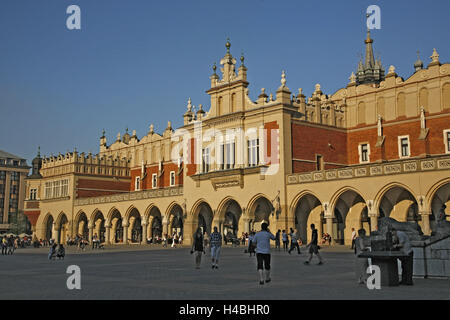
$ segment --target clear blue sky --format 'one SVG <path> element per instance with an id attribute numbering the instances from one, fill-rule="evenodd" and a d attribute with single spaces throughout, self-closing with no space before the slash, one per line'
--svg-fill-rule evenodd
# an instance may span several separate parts
<path id="1" fill-rule="evenodd" d="M 359 55 L 364 52 L 365 25 L 365 10 L 371 3 L 381 6 L 381 30 L 373 31 L 375 53 L 379 53 L 385 69 L 395 64 L 397 73 L 405 78 L 411 76 L 418 49 L 426 67 L 434 46 L 438 50 L 441 62 L 449 62 L 450 0 L 410 1 L 405 0 L 389 1 L 363 0 L 319 1 L 231 0 L 227 1 L 199 0 L 169 1 L 134 0 L 1 0 L 0 6 L 0 149 L 24 157 L 30 164 L 39 144 L 43 155 L 63 153 L 76 147 L 80 151 L 97 153 L 102 129 L 106 130 L 108 144 L 115 140 L 117 133 L 135 129 L 139 138 L 147 133 L 149 125 L 154 122 L 156 132 L 162 132 L 170 119 L 174 127 L 180 127 L 188 96 L 195 105 L 202 104 L 209 109 L 209 97 L 205 92 L 209 87 L 212 64 L 224 56 L 226 38 L 231 37 L 231 53 L 238 58 L 244 50 L 250 85 L 250 97 L 255 100 L 262 87 L 274 94 L 280 83 L 281 70 L 286 69 L 288 87 L 295 93 L 300 86 L 310 96 L 316 83 L 320 83 L 324 92 L 330 94 L 347 84 L 349 75 L 356 69 Z M 73 3 L 81 7 L 82 31 L 69 31 L 66 27 L 66 8 Z"/>

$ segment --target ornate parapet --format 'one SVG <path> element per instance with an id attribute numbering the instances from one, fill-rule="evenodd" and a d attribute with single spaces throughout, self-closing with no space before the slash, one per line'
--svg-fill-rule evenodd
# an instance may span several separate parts
<path id="1" fill-rule="evenodd" d="M 180 196 L 183 195 L 183 187 L 173 187 L 169 188 L 160 189 L 152 190 L 148 190 L 132 192 L 127 193 L 104 196 L 77 199 L 73 202 L 75 206 L 90 205 L 95 204 L 112 203 L 125 201 L 146 199 L 150 199 L 166 197 Z"/>
<path id="2" fill-rule="evenodd" d="M 351 179 L 362 177 L 378 176 L 383 175 L 401 174 L 419 172 L 445 170 L 450 170 L 450 156 L 445 156 L 443 157 L 435 157 L 423 159 L 410 159 L 390 162 L 383 164 L 371 164 L 345 167 L 341 169 L 334 169 L 304 173 L 291 174 L 287 175 L 287 184 L 297 184 L 323 181 Z"/>

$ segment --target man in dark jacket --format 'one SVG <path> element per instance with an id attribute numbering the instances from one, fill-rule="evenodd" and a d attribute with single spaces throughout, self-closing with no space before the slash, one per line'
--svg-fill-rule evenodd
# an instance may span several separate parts
<path id="1" fill-rule="evenodd" d="M 306 246 L 309 247 L 309 251 L 310 255 L 308 260 L 303 263 L 308 265 L 312 259 L 313 255 L 313 252 L 318 257 L 319 261 L 318 265 L 322 265 L 323 264 L 323 260 L 321 256 L 320 257 L 318 242 L 318 233 L 316 228 L 315 230 L 315 225 L 313 224 L 311 224 L 312 233 L 312 237 L 311 242 Z"/>

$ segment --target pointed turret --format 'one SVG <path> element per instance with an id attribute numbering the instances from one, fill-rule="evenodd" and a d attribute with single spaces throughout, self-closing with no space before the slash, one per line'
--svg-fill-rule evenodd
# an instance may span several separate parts
<path id="1" fill-rule="evenodd" d="M 414 66 L 415 72 L 416 72 L 423 69 L 423 63 L 421 59 L 420 58 L 420 53 L 421 52 L 417 51 L 417 60 L 414 64 Z"/>
<path id="2" fill-rule="evenodd" d="M 367 35 L 364 41 L 365 45 L 365 62 L 362 61 L 362 57 L 358 64 L 356 75 L 356 85 L 365 84 L 378 84 L 385 79 L 385 74 L 384 69 L 381 64 L 381 60 L 378 58 L 375 60 L 373 52 L 373 40 L 370 34 L 370 30 L 367 30 Z"/>

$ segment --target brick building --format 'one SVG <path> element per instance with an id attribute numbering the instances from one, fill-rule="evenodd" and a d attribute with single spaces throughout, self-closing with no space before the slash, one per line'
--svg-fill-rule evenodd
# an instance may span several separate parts
<path id="1" fill-rule="evenodd" d="M 181 233 L 188 244 L 197 226 L 209 233 L 215 225 L 224 233 L 232 232 L 236 234 L 259 228 L 261 221 L 268 221 L 272 230 L 295 227 L 304 241 L 310 236 L 307 226 L 314 221 L 321 234 L 328 232 L 336 243 L 349 243 L 351 228 L 375 230 L 379 216 L 389 216 L 401 221 L 418 222 L 425 234 L 431 233 L 439 212 L 450 196 L 450 65 L 441 63 L 435 49 L 427 68 L 419 58 L 414 64 L 413 74 L 405 80 L 396 74 L 392 65 L 386 74 L 380 61 L 373 58 L 372 40 L 369 31 L 365 40 L 366 56 L 345 87 L 332 94 L 325 94 L 318 83 L 311 97 L 306 98 L 301 88 L 294 95 L 287 86 L 286 72 L 282 71 L 280 88 L 268 95 L 263 88 L 256 101 L 250 99 L 244 56 L 240 57 L 240 67 L 230 51 L 231 44 L 226 42 L 226 54 L 220 61 L 220 77 L 214 64 L 207 93 L 211 98 L 208 112 L 202 105 L 194 106 L 189 98 L 183 117 L 184 125 L 174 131 L 170 121 L 162 134 L 155 133 L 151 124 L 148 134 L 138 139 L 135 131 L 118 135 L 116 141 L 108 145 L 104 132 L 100 140 L 99 154 L 94 155 L 75 152 L 36 160 L 39 165 L 34 178 L 28 179 L 26 209 L 38 238 L 55 238 L 63 242 L 77 234 L 90 238 L 96 234 L 107 243 L 145 243 L 146 239 L 157 235 Z"/>

